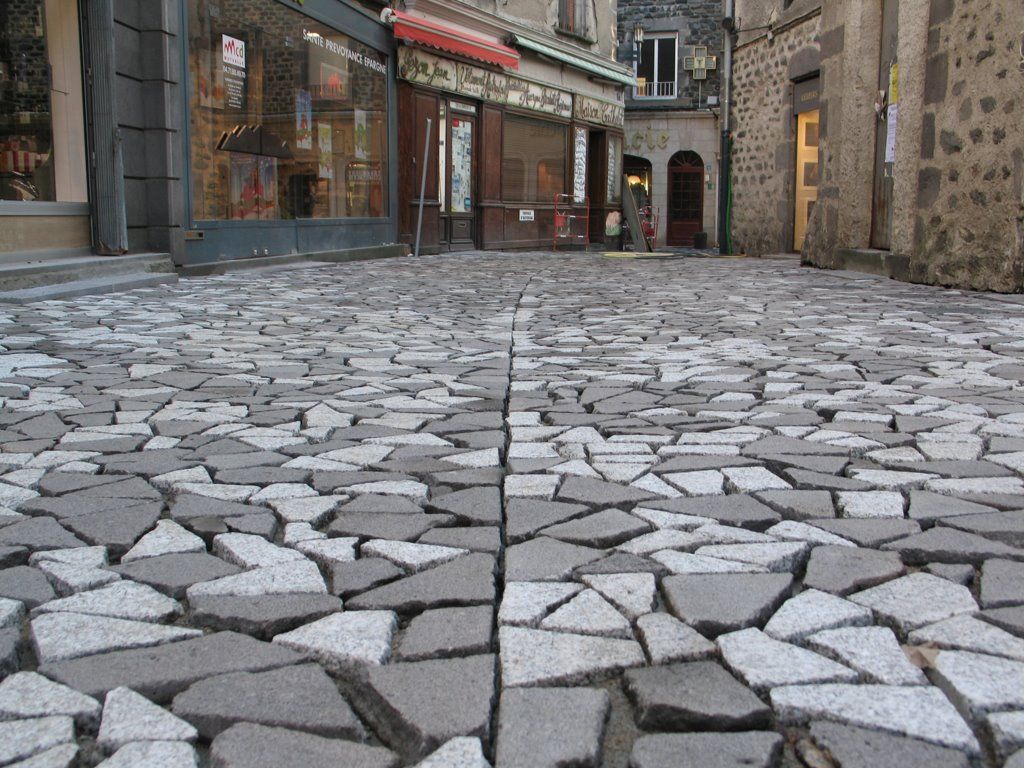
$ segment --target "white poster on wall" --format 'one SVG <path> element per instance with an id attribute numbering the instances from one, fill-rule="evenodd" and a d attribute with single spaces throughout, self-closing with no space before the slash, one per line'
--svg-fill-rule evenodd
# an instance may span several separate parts
<path id="1" fill-rule="evenodd" d="M 577 126 L 574 137 L 574 163 L 573 192 L 574 202 L 582 203 L 586 196 L 587 149 L 588 137 L 588 130 Z"/>
<path id="2" fill-rule="evenodd" d="M 887 109 L 887 119 L 884 163 L 895 163 L 896 130 L 898 121 L 898 104 L 890 104 Z"/>

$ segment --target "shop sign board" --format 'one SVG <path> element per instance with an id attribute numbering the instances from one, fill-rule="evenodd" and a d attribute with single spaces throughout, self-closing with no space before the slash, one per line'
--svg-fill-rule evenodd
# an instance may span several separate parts
<path id="1" fill-rule="evenodd" d="M 398 77 L 411 82 L 432 87 L 499 104 L 550 114 L 567 119 L 572 115 L 573 96 L 566 91 L 523 79 L 442 58 L 407 46 L 399 48 Z"/>
<path id="2" fill-rule="evenodd" d="M 622 127 L 624 123 L 624 106 L 622 105 L 582 95 L 576 93 L 575 100 L 574 116 L 576 119 L 613 127 Z"/>
<path id="3" fill-rule="evenodd" d="M 246 92 L 246 46 L 245 41 L 227 34 L 222 34 L 221 47 L 222 69 L 225 103 L 228 108 L 240 110 L 245 108 Z"/>

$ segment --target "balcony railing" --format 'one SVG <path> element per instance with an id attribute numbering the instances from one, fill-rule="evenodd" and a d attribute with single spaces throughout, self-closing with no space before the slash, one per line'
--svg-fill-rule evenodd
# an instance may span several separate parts
<path id="1" fill-rule="evenodd" d="M 633 88 L 633 98 L 639 99 L 648 98 L 674 98 L 676 95 L 676 85 L 675 81 L 661 82 L 646 81 Z"/>

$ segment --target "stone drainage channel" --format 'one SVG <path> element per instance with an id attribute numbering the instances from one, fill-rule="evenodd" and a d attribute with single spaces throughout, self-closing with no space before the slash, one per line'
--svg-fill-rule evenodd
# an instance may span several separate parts
<path id="1" fill-rule="evenodd" d="M 0 766 L 508 766 L 960 766 L 1020 766 L 1024 759 L 1024 324 L 1015 301 L 800 269 L 789 261 L 622 261 L 591 255 L 469 254 L 217 277 L 103 297 L 45 302 L 0 312 Z"/>

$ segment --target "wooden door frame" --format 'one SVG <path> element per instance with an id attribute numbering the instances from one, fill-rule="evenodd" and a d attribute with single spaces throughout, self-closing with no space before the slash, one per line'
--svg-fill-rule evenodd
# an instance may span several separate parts
<path id="1" fill-rule="evenodd" d="M 704 176 L 706 172 L 706 166 L 699 154 L 691 150 L 677 151 L 671 156 L 667 165 L 667 209 L 665 218 L 666 226 L 666 245 L 678 247 L 685 247 L 685 243 L 680 243 L 672 236 L 673 184 L 673 176 L 678 175 L 695 175 L 699 177 L 698 189 L 700 193 L 699 204 L 699 216 L 696 220 L 699 226 L 696 231 L 704 231 L 703 215 L 704 203 Z M 688 154 L 700 160 L 700 166 L 685 162 L 683 158 Z M 691 221 L 691 219 L 681 219 L 678 221 Z M 677 157 L 681 159 L 675 163 Z"/>
<path id="2" fill-rule="evenodd" d="M 479 189 L 478 181 L 480 129 L 481 124 L 479 104 L 456 98 L 444 97 L 443 102 L 445 110 L 445 199 L 441 201 L 442 248 L 449 251 L 472 250 L 478 248 L 478 214 L 479 202 L 477 198 Z M 451 210 L 452 192 L 452 123 L 454 119 L 467 120 L 473 124 L 470 178 L 470 192 L 471 204 L 469 213 L 453 214 Z M 470 242 L 452 242 L 452 218 L 469 220 Z M 453 101 L 466 104 L 472 103 L 476 111 L 471 113 L 453 109 L 451 105 Z"/>

